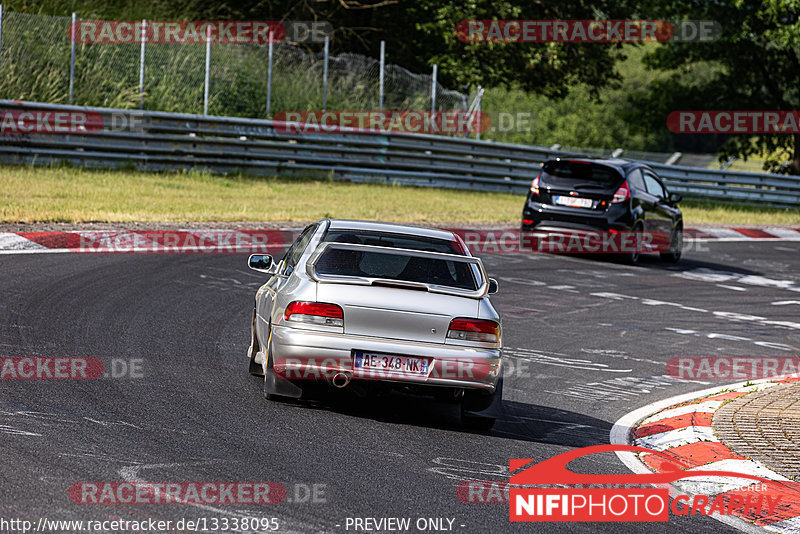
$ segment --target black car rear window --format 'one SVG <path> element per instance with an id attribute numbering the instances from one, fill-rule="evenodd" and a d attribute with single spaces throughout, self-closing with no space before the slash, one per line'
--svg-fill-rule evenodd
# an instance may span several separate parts
<path id="1" fill-rule="evenodd" d="M 570 179 L 570 181 L 580 181 L 588 183 L 596 184 L 602 187 L 612 187 L 618 183 L 621 177 L 618 172 L 612 168 L 597 164 L 588 162 L 572 161 L 552 161 L 545 164 L 543 170 L 552 177 Z"/>

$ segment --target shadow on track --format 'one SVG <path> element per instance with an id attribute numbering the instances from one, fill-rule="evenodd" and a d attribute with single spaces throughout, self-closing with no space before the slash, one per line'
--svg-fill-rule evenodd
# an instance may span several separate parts
<path id="1" fill-rule="evenodd" d="M 273 401 L 286 410 L 302 410 L 327 411 L 346 416 L 367 419 L 380 423 L 444 429 L 471 434 L 486 435 L 572 447 L 579 447 L 607 443 L 612 423 L 586 415 L 549 407 L 504 400 L 502 414 L 491 431 L 478 431 L 460 426 L 459 405 L 451 403 L 438 402 L 430 398 L 399 393 L 361 397 L 350 394 L 346 391 L 332 391 L 325 395 L 318 395 L 314 399 Z"/>

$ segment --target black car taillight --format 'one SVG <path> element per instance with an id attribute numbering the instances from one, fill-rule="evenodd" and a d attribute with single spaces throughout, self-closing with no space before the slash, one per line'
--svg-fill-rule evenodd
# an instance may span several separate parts
<path id="1" fill-rule="evenodd" d="M 611 203 L 616 204 L 622 203 L 631 198 L 630 189 L 626 179 L 614 194 Z"/>
<path id="2" fill-rule="evenodd" d="M 540 183 L 541 171 L 533 180 L 530 187 L 530 192 L 534 195 L 539 195 L 539 185 Z"/>

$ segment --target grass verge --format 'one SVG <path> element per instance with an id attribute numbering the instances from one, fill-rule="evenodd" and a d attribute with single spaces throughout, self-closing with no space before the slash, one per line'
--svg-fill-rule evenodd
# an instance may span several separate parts
<path id="1" fill-rule="evenodd" d="M 371 219 L 427 223 L 494 223 L 516 226 L 519 222 L 523 200 L 522 195 L 340 182 L 314 179 L 256 177 L 243 175 L 221 176 L 197 172 L 170 173 L 94 170 L 63 167 L 0 166 L 0 223 L 62 222 L 124 222 L 307 221 L 325 217 Z M 725 205 L 688 201 L 681 204 L 687 225 L 706 223 L 733 224 L 800 224 L 800 211 Z"/>

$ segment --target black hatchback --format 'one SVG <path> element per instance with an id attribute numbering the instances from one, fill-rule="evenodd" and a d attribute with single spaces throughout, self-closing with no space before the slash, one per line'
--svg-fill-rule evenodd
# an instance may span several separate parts
<path id="1" fill-rule="evenodd" d="M 542 170 L 533 180 L 523 208 L 522 231 L 565 232 L 650 232 L 669 237 L 669 244 L 661 249 L 661 259 L 675 263 L 680 259 L 683 241 L 683 225 L 682 212 L 676 207 L 682 196 L 669 192 L 654 170 L 642 163 L 619 159 L 564 159 L 559 158 L 545 162 Z M 639 250 L 625 258 L 635 264 L 639 258 Z"/>

